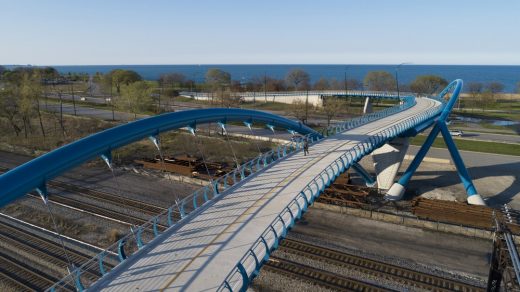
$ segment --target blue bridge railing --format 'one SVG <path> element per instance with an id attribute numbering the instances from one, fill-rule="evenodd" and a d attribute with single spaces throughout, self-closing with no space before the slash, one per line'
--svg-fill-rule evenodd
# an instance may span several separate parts
<path id="1" fill-rule="evenodd" d="M 287 233 L 301 217 L 313 203 L 318 196 L 342 173 L 366 155 L 394 138 L 403 134 L 410 129 L 439 115 L 444 105 L 442 102 L 441 106 L 434 108 L 396 124 L 359 143 L 336 159 L 310 181 L 307 185 L 303 187 L 299 194 L 284 207 L 279 215 L 273 220 L 229 274 L 217 291 L 245 291 L 251 281 L 257 276 L 262 265 L 269 259 L 271 252 L 275 250 Z M 415 104 L 414 100 L 407 100 L 403 105 L 388 109 L 387 114 L 394 113 L 405 110 Z M 334 133 L 342 132 L 356 126 L 356 121 L 350 121 L 341 124 L 333 129 Z M 374 115 L 367 115 L 367 119 L 372 121 L 381 116 L 374 113 Z"/>
<path id="2" fill-rule="evenodd" d="M 116 242 L 87 262 L 74 269 L 68 275 L 52 286 L 46 291 L 57 291 L 68 290 L 72 287 L 79 291 L 86 289 L 121 263 L 140 251 L 150 242 L 163 233 L 166 229 L 175 227 L 201 212 L 207 204 L 240 185 L 252 175 L 266 168 L 278 160 L 301 150 L 303 145 L 301 141 L 292 141 L 259 156 L 241 165 L 229 173 L 211 182 L 152 218 L 142 225 L 131 228 L 131 232 L 122 237 Z M 257 274 L 260 267 L 267 259 L 271 251 L 276 248 L 279 239 L 284 237 L 287 231 L 322 191 L 340 174 L 365 155 L 419 123 L 432 118 L 439 113 L 441 109 L 432 109 L 417 117 L 413 117 L 391 127 L 366 140 L 359 143 L 351 150 L 345 153 L 311 181 L 301 192 L 299 196 L 286 206 L 277 219 L 273 221 L 251 249 L 229 275 L 221 286 L 221 290 L 227 288 L 232 291 L 234 287 L 244 287 Z M 343 132 L 408 109 L 416 104 L 415 97 L 411 96 L 401 96 L 401 101 L 399 105 L 349 120 L 329 127 L 323 131 L 324 136 L 330 136 Z M 324 138 L 313 133 L 305 135 L 311 146 Z"/>

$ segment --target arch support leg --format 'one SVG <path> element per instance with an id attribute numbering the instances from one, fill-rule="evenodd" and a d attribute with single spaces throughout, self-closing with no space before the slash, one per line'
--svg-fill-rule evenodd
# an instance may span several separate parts
<path id="1" fill-rule="evenodd" d="M 461 180 L 465 188 L 468 198 L 468 203 L 474 205 L 486 205 L 482 198 L 477 192 L 475 188 L 458 150 L 444 121 L 438 121 L 435 125 L 413 160 L 397 183 L 394 183 L 385 196 L 386 200 L 401 200 L 404 194 L 405 189 L 413 175 L 423 160 L 438 134 L 441 133 L 446 144 Z"/>
<path id="2" fill-rule="evenodd" d="M 465 189 L 468 196 L 467 200 L 469 204 L 476 205 L 487 205 L 482 198 L 478 193 L 466 168 L 462 158 L 452 138 L 446 125 L 444 123 L 440 125 L 441 133 L 447 146 L 453 161 L 456 167 L 459 176 L 463 184 Z"/>
<path id="3" fill-rule="evenodd" d="M 360 165 L 356 162 L 353 165 L 352 163 L 352 168 L 363 178 L 367 187 L 371 187 L 375 186 L 376 182 L 376 180 Z"/>

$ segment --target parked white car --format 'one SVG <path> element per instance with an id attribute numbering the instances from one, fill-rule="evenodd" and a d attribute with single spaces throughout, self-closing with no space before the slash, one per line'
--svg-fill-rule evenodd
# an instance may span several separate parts
<path id="1" fill-rule="evenodd" d="M 449 132 L 451 136 L 456 136 L 460 137 L 463 136 L 464 133 L 460 130 L 450 130 Z"/>

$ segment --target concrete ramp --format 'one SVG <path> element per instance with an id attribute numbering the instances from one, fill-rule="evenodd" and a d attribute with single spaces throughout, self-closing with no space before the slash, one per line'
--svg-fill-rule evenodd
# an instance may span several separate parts
<path id="1" fill-rule="evenodd" d="M 375 150 L 372 154 L 375 170 L 377 177 L 378 188 L 381 190 L 388 190 L 392 185 L 406 153 L 409 145 L 409 138 L 397 138 Z"/>

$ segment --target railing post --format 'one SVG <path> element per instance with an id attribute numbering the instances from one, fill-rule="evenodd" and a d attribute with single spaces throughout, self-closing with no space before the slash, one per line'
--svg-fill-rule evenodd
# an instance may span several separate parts
<path id="1" fill-rule="evenodd" d="M 127 239 L 123 238 L 118 241 L 118 257 L 120 262 L 124 261 L 127 257 L 125 252 L 124 249 L 124 245 L 126 244 L 126 240 Z"/>
<path id="2" fill-rule="evenodd" d="M 104 276 L 106 274 L 106 270 L 105 270 L 103 262 L 106 251 L 104 250 L 99 254 L 98 261 L 99 269 L 102 276 Z"/>
<path id="3" fill-rule="evenodd" d="M 173 226 L 173 222 L 172 213 L 173 211 L 171 205 L 168 209 L 168 213 L 167 218 L 168 222 L 168 226 L 171 226 L 169 227 Z"/>

